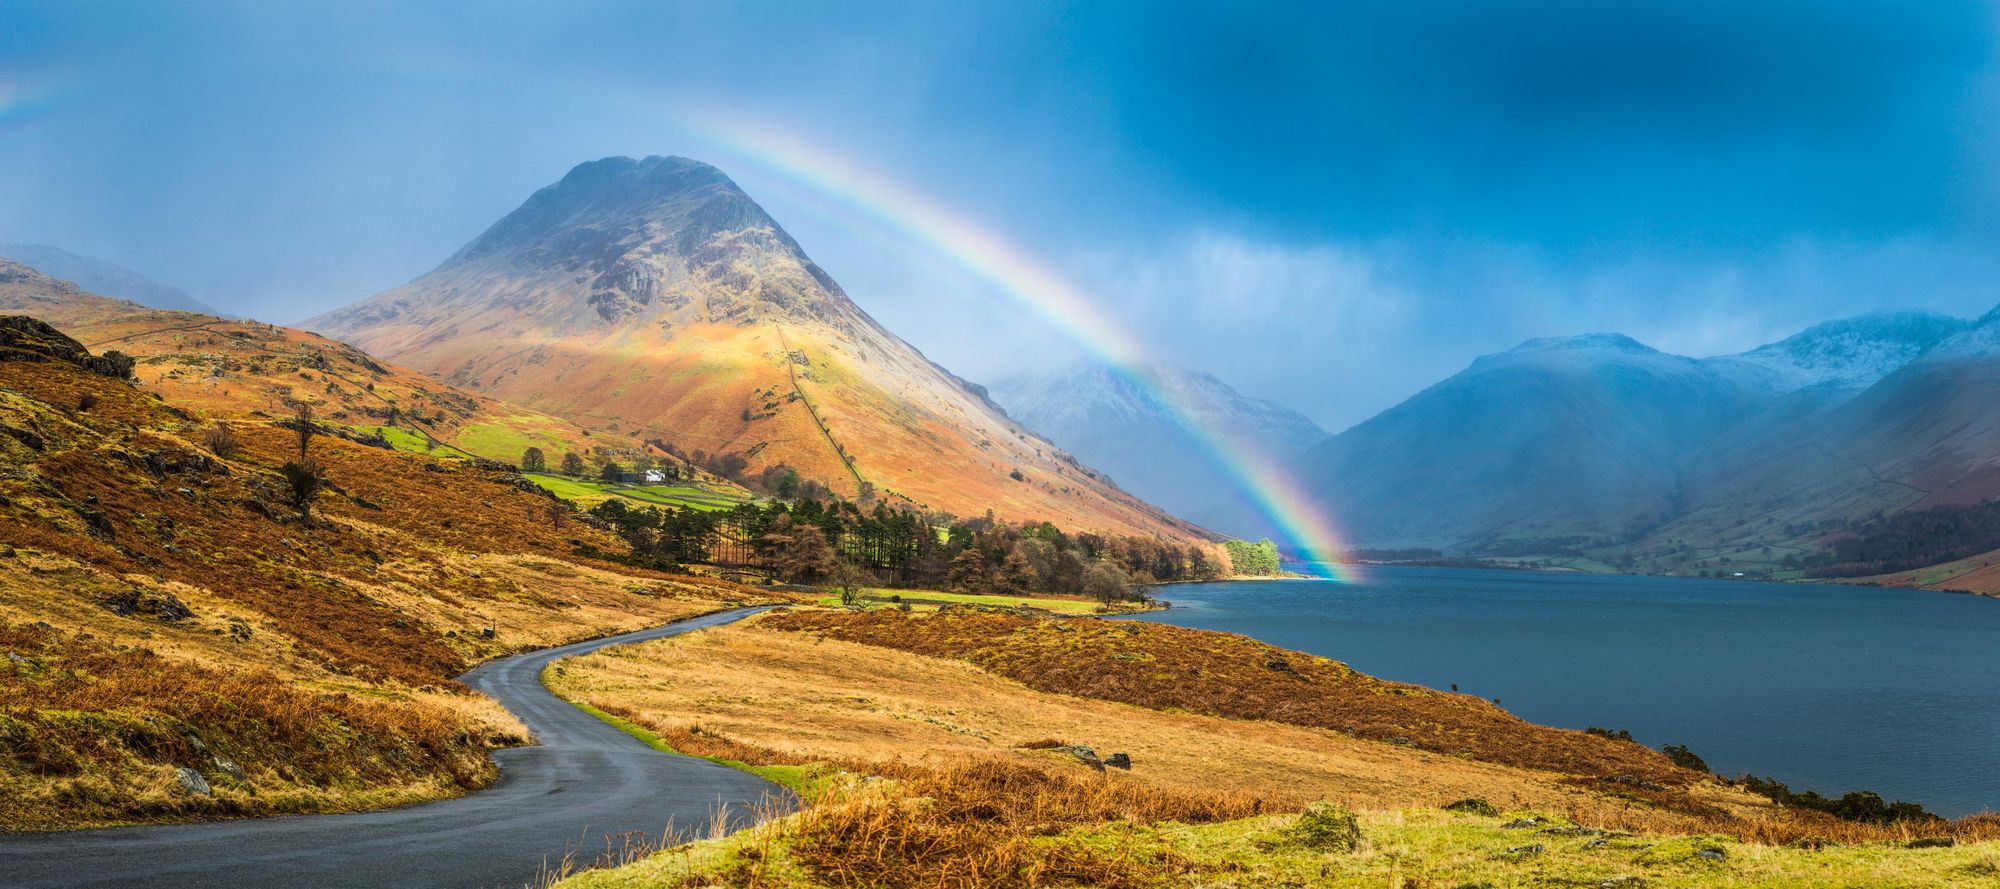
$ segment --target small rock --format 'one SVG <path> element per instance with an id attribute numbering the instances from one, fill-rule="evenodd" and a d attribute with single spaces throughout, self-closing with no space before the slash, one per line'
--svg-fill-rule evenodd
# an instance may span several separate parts
<path id="1" fill-rule="evenodd" d="M 1096 753 L 1093 748 L 1081 745 L 1071 745 L 1053 748 L 1053 752 L 1066 753 L 1083 763 L 1099 771 L 1104 771 L 1105 763 Z"/>
<path id="2" fill-rule="evenodd" d="M 1542 830 L 1541 833 L 1558 836 L 1579 837 L 1594 837 L 1599 836 L 1604 832 L 1597 829 L 1579 826 L 1559 826 Z"/>
<path id="3" fill-rule="evenodd" d="M 496 636 L 496 631 L 494 627 L 489 626 L 482 629 L 481 634 L 483 639 L 494 639 Z"/>
<path id="4" fill-rule="evenodd" d="M 176 493 L 184 496 L 193 497 L 195 493 L 193 489 L 185 487 L 176 488 Z"/>
<path id="5" fill-rule="evenodd" d="M 207 782 L 199 772 L 191 768 L 179 767 L 177 771 L 177 776 L 182 789 L 192 795 L 204 797 L 212 796 L 212 790 Z"/>
<path id="6" fill-rule="evenodd" d="M 1912 840 L 1907 844 L 1907 848 L 1946 848 L 1956 846 L 1956 841 L 1954 837 L 1944 836 L 1942 837 L 1929 837 Z"/>
<path id="7" fill-rule="evenodd" d="M 23 664 L 27 662 L 27 659 L 15 652 L 9 651 L 7 654 L 8 659 L 15 664 Z"/>
<path id="8" fill-rule="evenodd" d="M 1597 884 L 1600 889 L 1638 889 L 1646 884 L 1641 877 L 1626 875 L 1621 875 L 1604 879 Z"/>
<path id="9" fill-rule="evenodd" d="M 1585 850 L 1593 850 L 1604 847 L 1608 844 L 1608 840 L 1603 837 L 1597 837 L 1586 842 L 1581 848 Z"/>
<path id="10" fill-rule="evenodd" d="M 1519 858 L 1524 858 L 1542 854 L 1546 847 L 1542 844 L 1530 844 L 1522 846 L 1514 847 L 1504 850 L 1506 855 Z"/>
<path id="11" fill-rule="evenodd" d="M 1502 825 L 1502 828 L 1511 830 L 1531 828 L 1536 827 L 1544 823 L 1543 819 L 1537 816 L 1530 816 L 1510 821 Z"/>
<path id="12" fill-rule="evenodd" d="M 1446 805 L 1444 809 L 1448 811 L 1490 817 L 1497 816 L 1498 812 L 1496 808 L 1486 801 L 1479 798 L 1468 798 L 1458 800 Z"/>
<path id="13" fill-rule="evenodd" d="M 1720 848 L 1708 847 L 1696 851 L 1695 855 L 1700 858 L 1711 861 L 1720 861 L 1725 859 L 1726 853 Z"/>
<path id="14" fill-rule="evenodd" d="M 1132 767 L 1130 758 L 1128 754 L 1123 752 L 1118 752 L 1110 755 L 1103 760 L 1103 766 L 1129 771 Z"/>
<path id="15" fill-rule="evenodd" d="M 237 763 L 225 757 L 217 756 L 212 759 L 215 767 L 240 783 L 246 780 L 246 773 Z"/>
<path id="16" fill-rule="evenodd" d="M 1309 805 L 1293 824 L 1284 831 L 1285 838 L 1291 843 L 1313 849 L 1351 852 L 1359 848 L 1362 838 L 1356 814 L 1331 801 L 1317 801 Z"/>

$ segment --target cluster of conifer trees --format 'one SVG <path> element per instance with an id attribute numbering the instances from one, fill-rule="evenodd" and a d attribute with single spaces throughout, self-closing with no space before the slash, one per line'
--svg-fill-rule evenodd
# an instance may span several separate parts
<path id="1" fill-rule="evenodd" d="M 1215 579 L 1231 572 L 1225 556 L 1215 548 L 1137 537 L 1064 532 L 1052 524 L 1011 525 L 987 516 L 938 523 L 912 511 L 892 509 L 878 502 L 870 510 L 842 499 L 745 504 L 728 511 L 704 511 L 687 507 L 664 509 L 614 498 L 591 508 L 590 514 L 616 528 L 640 558 L 683 564 L 710 563 L 758 566 L 794 583 L 868 583 L 977 592 L 1046 592 L 1090 595 L 1109 600 L 1135 596 L 1137 587 L 1147 583 Z"/>

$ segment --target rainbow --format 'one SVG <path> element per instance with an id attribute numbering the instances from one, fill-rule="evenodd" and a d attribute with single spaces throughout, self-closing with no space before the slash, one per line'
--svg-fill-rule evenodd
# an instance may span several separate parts
<path id="1" fill-rule="evenodd" d="M 0 74 L 0 132 L 4 132 L 7 127 L 23 123 L 51 104 L 54 90 L 48 86 L 40 85 L 18 78 L 10 79 Z"/>
<path id="2" fill-rule="evenodd" d="M 1237 486 L 1286 546 L 1326 578 L 1347 581 L 1357 579 L 1353 566 L 1339 561 L 1342 550 L 1338 535 L 1325 514 L 1303 496 L 1280 462 L 1252 443 L 1209 428 L 1151 377 L 1142 344 L 1128 329 L 1103 312 L 1075 283 L 1007 239 L 920 193 L 803 140 L 726 114 L 702 113 L 688 121 L 724 149 L 820 197 L 838 202 L 957 266 L 1064 333 L 1093 358 L 1160 406 Z"/>

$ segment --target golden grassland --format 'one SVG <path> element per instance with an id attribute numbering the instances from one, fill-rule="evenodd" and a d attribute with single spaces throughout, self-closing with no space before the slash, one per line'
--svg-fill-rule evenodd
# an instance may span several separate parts
<path id="1" fill-rule="evenodd" d="M 2000 825 L 1989 819 L 1879 826 L 1784 810 L 1711 777 L 1680 770 L 1637 745 L 1521 723 L 1501 711 L 1457 706 L 1454 695 L 1399 693 L 1400 687 L 1289 651 L 1290 670 L 1270 669 L 1268 647 L 1245 650 L 1242 637 L 1150 625 L 1047 619 L 949 609 L 938 613 L 793 611 L 699 634 L 612 649 L 552 666 L 544 678 L 557 693 L 615 714 L 673 750 L 752 764 L 791 766 L 813 807 L 749 831 L 574 876 L 564 886 L 959 887 L 990 886 L 1596 886 L 1868 886 L 1973 885 L 1998 873 Z M 1273 718 L 1305 711 L 1275 705 L 1316 684 L 1348 688 L 1313 705 L 1377 729 L 1431 721 L 1438 736 L 1464 740 L 1492 731 L 1520 746 L 1553 744 L 1564 752 L 1485 753 L 1490 761 L 1370 738 L 1361 732 Z M 1313 800 L 1331 800 L 1359 814 L 1363 841 L 1356 851 L 1328 851 L 1287 841 L 1295 814 Z M 1171 646 L 1201 653 L 1209 662 L 1199 676 L 1176 677 L 1198 697 L 1140 704 L 1106 697 L 1136 697 Z M 1097 773 L 1057 744 L 1131 754 L 1132 770 Z M 1044 633 L 1060 633 L 1081 670 L 1044 679 Z M 1601 768 L 1641 767 L 1677 782 L 1658 791 L 1601 779 Z M 1261 703 L 1262 717 L 1230 717 L 1213 711 L 1230 699 Z M 1450 812 L 1442 807 L 1468 797 L 1489 802 L 1497 813 Z M 1172 630 L 1157 646 L 1094 634 L 1133 634 Z M 955 640 L 956 650 L 911 651 L 919 637 Z M 1949 848 L 1905 849 L 1911 840 L 1942 837 L 1961 843 Z M 1000 638 L 970 630 L 991 618 L 1014 627 Z M 843 640 L 841 628 L 872 627 L 877 639 Z"/>
<path id="2" fill-rule="evenodd" d="M 595 447 L 633 449 L 639 443 L 614 432 L 588 430 L 547 414 L 459 390 L 414 371 L 379 361 L 350 346 L 301 330 L 189 312 L 154 309 L 66 288 L 62 281 L 0 282 L 0 311 L 18 311 L 49 323 L 98 352 L 115 349 L 137 358 L 135 374 L 140 384 L 178 406 L 218 416 L 285 415 L 288 399 L 316 402 L 323 420 L 344 425 L 373 427 L 392 422 L 413 450 L 433 452 L 439 457 L 472 456 L 512 463 L 530 446 L 543 448 L 555 462 L 566 450 L 583 454 Z"/>
<path id="3" fill-rule="evenodd" d="M 240 412 L 230 421 L 240 446 L 228 456 L 211 452 L 205 437 L 218 423 L 129 385 L 58 362 L 0 363 L 0 645 L 0 829 L 42 829 L 112 823 L 359 808 L 457 794 L 490 778 L 485 751 L 521 740 L 522 730 L 496 704 L 468 693 L 450 678 L 489 657 L 662 623 L 761 597 L 756 591 L 720 581 L 659 574 L 575 556 L 579 544 L 615 552 L 615 536 L 574 521 L 553 527 L 547 496 L 466 461 L 436 461 L 319 435 L 310 446 L 332 484 L 305 522 L 283 503 L 275 468 L 297 454 L 294 433 Z M 198 770 L 215 791 L 206 797 L 180 789 L 177 768 Z"/>

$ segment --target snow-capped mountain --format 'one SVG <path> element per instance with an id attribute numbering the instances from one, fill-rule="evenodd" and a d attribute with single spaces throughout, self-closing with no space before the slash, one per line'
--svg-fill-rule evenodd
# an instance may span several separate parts
<path id="1" fill-rule="evenodd" d="M 1210 373 L 1146 369 L 1133 374 L 1094 364 L 1078 364 L 1048 373 L 1009 379 L 992 387 L 991 396 L 1017 420 L 1109 474 L 1124 488 L 1179 514 L 1211 505 L 1234 485 L 1217 466 L 1210 440 L 1223 437 L 1240 447 L 1256 448 L 1277 461 L 1292 458 L 1328 435 L 1307 417 L 1270 401 L 1245 396 Z"/>
<path id="2" fill-rule="evenodd" d="M 1777 541 L 1784 526 L 1903 508 L 1914 502 L 1957 502 L 2000 492 L 2000 309 L 1975 323 L 1928 313 L 1889 313 L 1832 321 L 1742 354 L 1699 359 L 1663 353 L 1617 333 L 1538 339 L 1474 361 L 1466 370 L 1327 440 L 1298 459 L 1294 473 L 1359 546 L 1436 546 L 1460 551 L 1507 552 L 1650 540 L 1754 546 Z M 1251 532 L 1251 516 L 1224 508 L 1191 516 L 1222 531 Z"/>
<path id="3" fill-rule="evenodd" d="M 1856 390 L 1868 387 L 1938 344 L 1973 326 L 1961 319 L 1928 312 L 1899 312 L 1867 315 L 1822 323 L 1785 339 L 1740 354 L 1709 359 L 1718 366 L 1736 366 L 1767 373 L 1772 387 L 1787 392 L 1818 386 Z"/>

